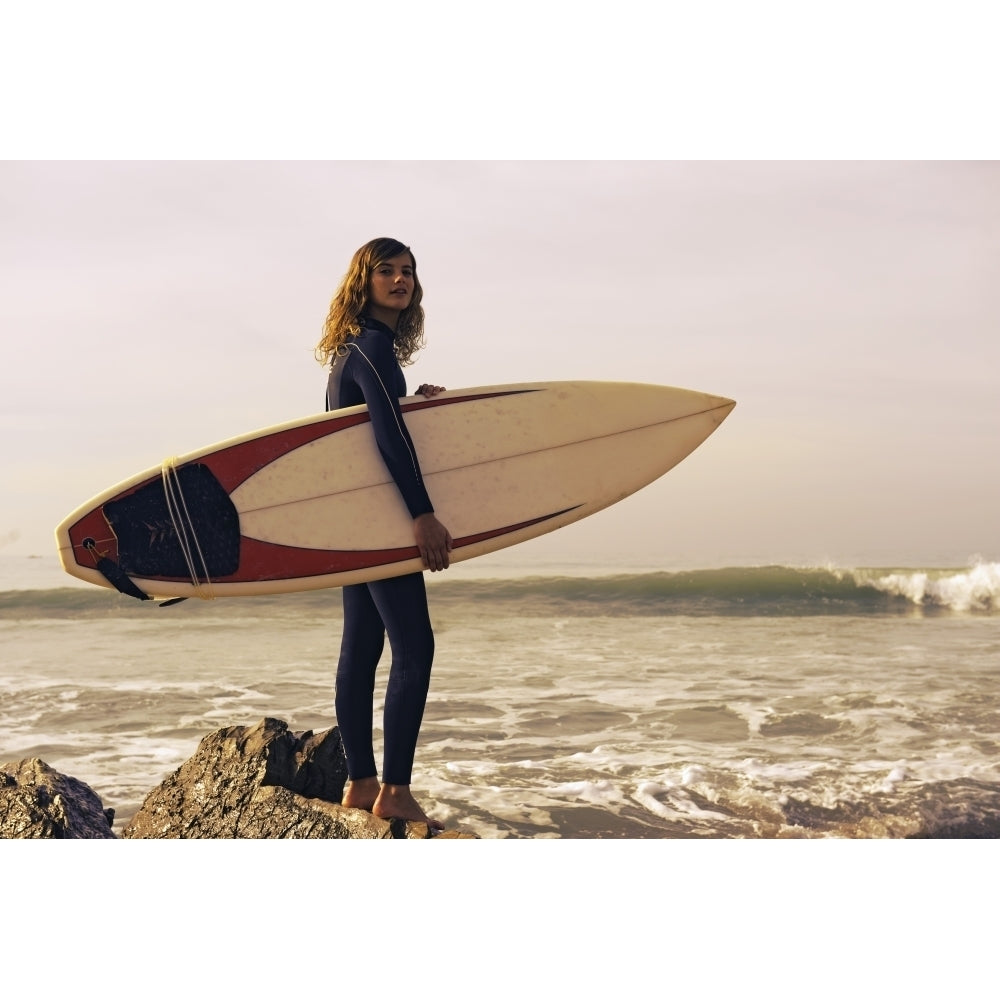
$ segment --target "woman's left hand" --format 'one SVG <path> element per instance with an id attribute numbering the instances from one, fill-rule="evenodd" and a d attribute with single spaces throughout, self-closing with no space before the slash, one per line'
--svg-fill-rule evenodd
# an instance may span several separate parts
<path id="1" fill-rule="evenodd" d="M 446 387 L 428 384 L 421 384 L 416 391 L 417 395 L 422 395 L 428 398 L 436 395 L 445 390 Z"/>

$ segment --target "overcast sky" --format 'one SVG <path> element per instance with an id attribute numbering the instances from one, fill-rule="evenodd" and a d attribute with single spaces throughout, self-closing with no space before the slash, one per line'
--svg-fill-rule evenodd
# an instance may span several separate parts
<path id="1" fill-rule="evenodd" d="M 325 374 L 311 356 L 330 297 L 354 250 L 373 236 L 392 235 L 412 245 L 425 291 L 428 343 L 407 378 L 458 387 L 556 379 L 607 379 L 676 385 L 735 398 L 738 407 L 711 439 L 669 475 L 616 507 L 521 548 L 525 559 L 610 559 L 677 567 L 766 561 L 960 565 L 976 555 L 1000 560 L 1000 336 L 1000 168 L 991 162 L 4 162 L 0 168 L 0 247 L 5 287 L 0 306 L 6 361 L 0 372 L 5 481 L 0 539 L 9 554 L 50 554 L 55 523 L 91 496 L 135 472 L 221 439 L 322 410 Z"/>
<path id="2" fill-rule="evenodd" d="M 397 0 L 372 7 L 244 5 L 179 0 L 169 6 L 97 2 L 11 9 L 0 76 L 8 100 L 0 137 L 1 417 L 4 451 L 0 554 L 53 555 L 52 528 L 91 495 L 168 457 L 321 409 L 325 376 L 311 355 L 332 293 L 356 247 L 375 236 L 392 235 L 412 245 L 425 289 L 428 345 L 407 378 L 455 387 L 559 379 L 612 379 L 677 385 L 735 398 L 738 407 L 715 435 L 664 479 L 606 512 L 510 551 L 517 560 L 605 560 L 677 567 L 762 562 L 962 565 L 976 556 L 1000 560 L 998 510 L 1000 189 L 991 98 L 997 84 L 992 31 L 972 0 L 916 7 L 892 0 L 843 0 L 835 6 L 774 0 L 652 7 L 634 0 L 594 9 L 514 0 L 497 10 L 435 0 L 416 8 Z"/>

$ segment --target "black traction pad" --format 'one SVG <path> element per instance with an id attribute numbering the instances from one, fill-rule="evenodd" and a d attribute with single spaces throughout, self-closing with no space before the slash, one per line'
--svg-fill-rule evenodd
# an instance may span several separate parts
<path id="1" fill-rule="evenodd" d="M 191 578 L 191 573 L 168 505 L 163 481 L 154 481 L 120 500 L 107 502 L 102 509 L 118 540 L 118 565 L 127 575 L 148 578 Z M 239 516 L 227 493 L 205 464 L 189 464 L 169 472 L 175 496 L 183 496 L 183 505 L 178 516 L 181 520 L 182 536 L 186 537 L 193 565 L 200 580 L 205 580 L 206 567 L 209 580 L 231 575 L 238 570 L 240 542 Z"/>

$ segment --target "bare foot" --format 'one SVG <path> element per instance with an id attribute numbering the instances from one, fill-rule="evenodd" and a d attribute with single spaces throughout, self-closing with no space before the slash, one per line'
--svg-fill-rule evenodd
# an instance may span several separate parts
<path id="1" fill-rule="evenodd" d="M 431 830 L 444 830 L 444 824 L 428 817 L 421 808 L 406 785 L 391 785 L 385 784 L 382 788 L 371 810 L 374 815 L 386 820 L 397 818 L 408 821 L 426 823 Z"/>
<path id="2" fill-rule="evenodd" d="M 345 786 L 341 802 L 342 807 L 360 809 L 371 812 L 381 790 L 381 785 L 377 777 L 371 777 L 348 782 Z"/>

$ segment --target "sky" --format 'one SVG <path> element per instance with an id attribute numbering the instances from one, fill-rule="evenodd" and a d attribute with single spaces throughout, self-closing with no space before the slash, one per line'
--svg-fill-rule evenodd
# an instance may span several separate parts
<path id="1" fill-rule="evenodd" d="M 671 568 L 780 562 L 845 565 L 960 566 L 974 559 L 1000 560 L 1000 467 L 996 460 L 1000 423 L 1000 169 L 996 162 L 519 160 L 507 161 L 7 161 L 0 164 L 0 250 L 5 278 L 0 320 L 8 362 L 0 372 L 0 411 L 6 456 L 0 541 L 4 554 L 51 555 L 54 525 L 92 495 L 163 460 L 245 432 L 322 411 L 325 376 L 312 354 L 331 295 L 355 249 L 373 236 L 392 235 L 412 246 L 425 294 L 427 345 L 406 373 L 411 387 L 427 380 L 450 388 L 563 379 L 602 379 L 675 385 L 734 398 L 738 406 L 717 432 L 675 470 L 618 506 L 520 547 L 518 561 L 633 563 Z"/>
<path id="2" fill-rule="evenodd" d="M 516 563 L 599 562 L 673 568 L 746 564 L 953 566 L 1000 558 L 998 509 L 1000 173 L 991 126 L 997 67 L 978 3 L 954 0 L 947 11 L 879 0 L 806 5 L 773 0 L 650 7 L 633 1 L 592 9 L 515 1 L 496 11 L 434 0 L 419 9 L 391 0 L 377 7 L 244 4 L 178 1 L 168 7 L 96 0 L 94 4 L 11 9 L 0 62 L 4 123 L 0 136 L 0 331 L 7 361 L 0 371 L 0 424 L 5 458 L 0 506 L 0 556 L 54 556 L 53 527 L 96 493 L 167 458 L 322 409 L 324 374 L 311 355 L 331 296 L 356 247 L 387 234 L 412 246 L 425 292 L 427 344 L 407 378 L 455 387 L 565 379 L 605 379 L 674 385 L 734 398 L 738 405 L 720 429 L 674 471 L 616 506 L 507 553 Z"/>

